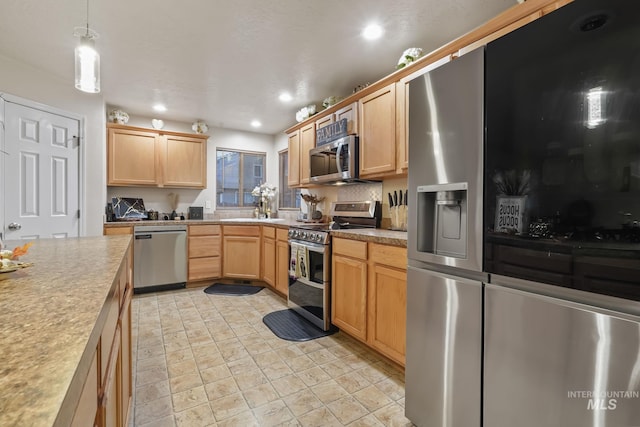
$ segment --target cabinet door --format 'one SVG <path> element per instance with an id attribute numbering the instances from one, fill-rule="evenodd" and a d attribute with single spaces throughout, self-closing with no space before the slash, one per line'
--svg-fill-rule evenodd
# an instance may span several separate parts
<path id="1" fill-rule="evenodd" d="M 213 257 L 191 258 L 189 259 L 188 274 L 188 281 L 194 281 L 219 278 L 221 275 L 221 256 L 211 256 Z"/>
<path id="2" fill-rule="evenodd" d="M 401 270 L 374 263 L 370 266 L 368 293 L 368 341 L 370 345 L 393 360 L 404 366 L 405 362 L 406 322 L 406 270 Z"/>
<path id="3" fill-rule="evenodd" d="M 328 115 L 323 117 L 316 120 L 315 122 L 316 130 L 326 126 L 332 123 L 333 123 L 333 116 L 334 115 L 330 114 Z"/>
<path id="4" fill-rule="evenodd" d="M 206 139 L 178 136 L 173 136 L 165 135 L 164 162 L 164 177 L 163 182 L 165 186 L 197 188 L 202 189 L 206 188 Z"/>
<path id="5" fill-rule="evenodd" d="M 300 185 L 300 134 L 299 130 L 297 130 L 288 136 L 288 187 L 295 187 Z"/>
<path id="6" fill-rule="evenodd" d="M 316 137 L 315 130 L 315 123 L 311 123 L 300 129 L 300 184 L 308 184 L 310 181 L 310 164 L 309 151 L 315 147 L 315 141 Z"/>
<path id="7" fill-rule="evenodd" d="M 396 107 L 395 92 L 395 82 L 364 97 L 359 100 L 360 142 L 360 175 L 364 177 L 369 176 L 395 175 L 396 159 L 396 152 L 395 111 Z"/>
<path id="8" fill-rule="evenodd" d="M 289 262 L 290 258 L 289 245 L 287 241 L 282 241 L 278 240 L 276 243 L 276 281 L 275 285 L 276 289 L 285 295 L 288 295 L 289 279 Z"/>
<path id="9" fill-rule="evenodd" d="M 349 334 L 366 341 L 367 277 L 367 266 L 365 261 L 350 258 L 333 254 L 332 259 L 332 303 L 331 307 L 332 313 L 332 323 Z"/>
<path id="10" fill-rule="evenodd" d="M 115 227 L 104 227 L 104 235 L 120 235 L 133 234 L 133 227 L 129 226 L 117 226 Z"/>
<path id="11" fill-rule="evenodd" d="M 134 130 L 114 128 L 108 128 L 107 158 L 107 185 L 120 186 L 126 185 L 139 186 L 151 185 L 156 186 L 160 181 L 160 138 L 157 133 Z"/>
<path id="12" fill-rule="evenodd" d="M 358 104 L 359 103 L 355 102 L 338 110 L 334 113 L 335 117 L 335 121 L 338 122 L 343 119 L 347 118 L 347 126 L 349 134 L 356 134 L 358 131 Z"/>
<path id="13" fill-rule="evenodd" d="M 253 279 L 260 280 L 260 238 L 248 236 L 225 236 L 223 238 L 223 276 L 230 278 Z"/>
<path id="14" fill-rule="evenodd" d="M 408 140 L 409 136 L 408 115 L 409 96 L 408 87 L 409 89 L 408 79 L 403 79 L 396 83 L 396 167 L 397 173 L 407 173 L 408 169 Z"/>
<path id="15" fill-rule="evenodd" d="M 263 249 L 262 253 L 263 259 L 263 281 L 270 285 L 275 287 L 276 283 L 276 244 L 274 239 L 266 238 L 263 241 Z"/>
<path id="16" fill-rule="evenodd" d="M 121 340 L 121 350 L 120 361 L 121 371 L 120 406 L 121 426 L 128 426 L 129 417 L 131 413 L 132 395 L 132 366 L 131 327 L 131 299 L 132 291 L 129 290 L 126 295 L 123 309 L 121 313 L 121 329 L 122 333 Z"/>

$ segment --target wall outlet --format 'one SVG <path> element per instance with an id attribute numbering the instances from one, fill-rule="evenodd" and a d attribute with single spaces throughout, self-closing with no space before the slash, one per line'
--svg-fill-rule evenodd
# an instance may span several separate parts
<path id="1" fill-rule="evenodd" d="M 205 203 L 205 207 L 206 209 L 210 209 L 212 208 L 212 204 L 211 200 L 206 200 Z"/>

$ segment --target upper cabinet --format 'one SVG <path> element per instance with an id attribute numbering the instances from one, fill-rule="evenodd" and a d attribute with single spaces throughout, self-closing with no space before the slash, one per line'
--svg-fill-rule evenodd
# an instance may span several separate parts
<path id="1" fill-rule="evenodd" d="M 300 184 L 300 130 L 297 130 L 288 135 L 288 187 L 298 187 Z"/>
<path id="2" fill-rule="evenodd" d="M 316 137 L 316 132 L 315 122 L 312 122 L 300 129 L 300 184 L 308 184 L 310 181 L 310 162 L 309 151 L 315 147 Z"/>
<path id="3" fill-rule="evenodd" d="M 395 174 L 396 166 L 396 85 L 392 83 L 369 94 L 360 99 L 358 103 L 359 108 L 360 168 L 360 174 L 361 178 L 372 177 L 381 177 L 386 175 Z"/>
<path id="4" fill-rule="evenodd" d="M 192 188 L 206 189 L 206 149 L 207 135 L 201 135 L 159 131 L 112 124 L 107 124 L 107 184 L 111 186 L 150 186 Z"/>

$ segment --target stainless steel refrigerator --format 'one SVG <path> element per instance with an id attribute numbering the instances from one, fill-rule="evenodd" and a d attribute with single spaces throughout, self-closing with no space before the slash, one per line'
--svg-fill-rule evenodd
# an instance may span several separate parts
<path id="1" fill-rule="evenodd" d="M 408 237 L 406 391 L 406 415 L 416 426 L 469 427 L 481 426 L 483 299 L 483 288 L 488 276 L 482 272 L 482 228 L 484 104 L 484 49 L 478 49 L 449 62 L 442 61 L 409 83 L 409 190 L 415 202 L 409 204 Z"/>

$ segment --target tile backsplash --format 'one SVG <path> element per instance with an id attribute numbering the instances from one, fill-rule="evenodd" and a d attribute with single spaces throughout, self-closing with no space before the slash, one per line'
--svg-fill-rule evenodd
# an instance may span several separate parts
<path id="1" fill-rule="evenodd" d="M 337 197 L 337 201 L 354 201 L 373 200 L 382 201 L 382 182 L 378 182 L 376 183 L 349 185 L 338 187 Z"/>

